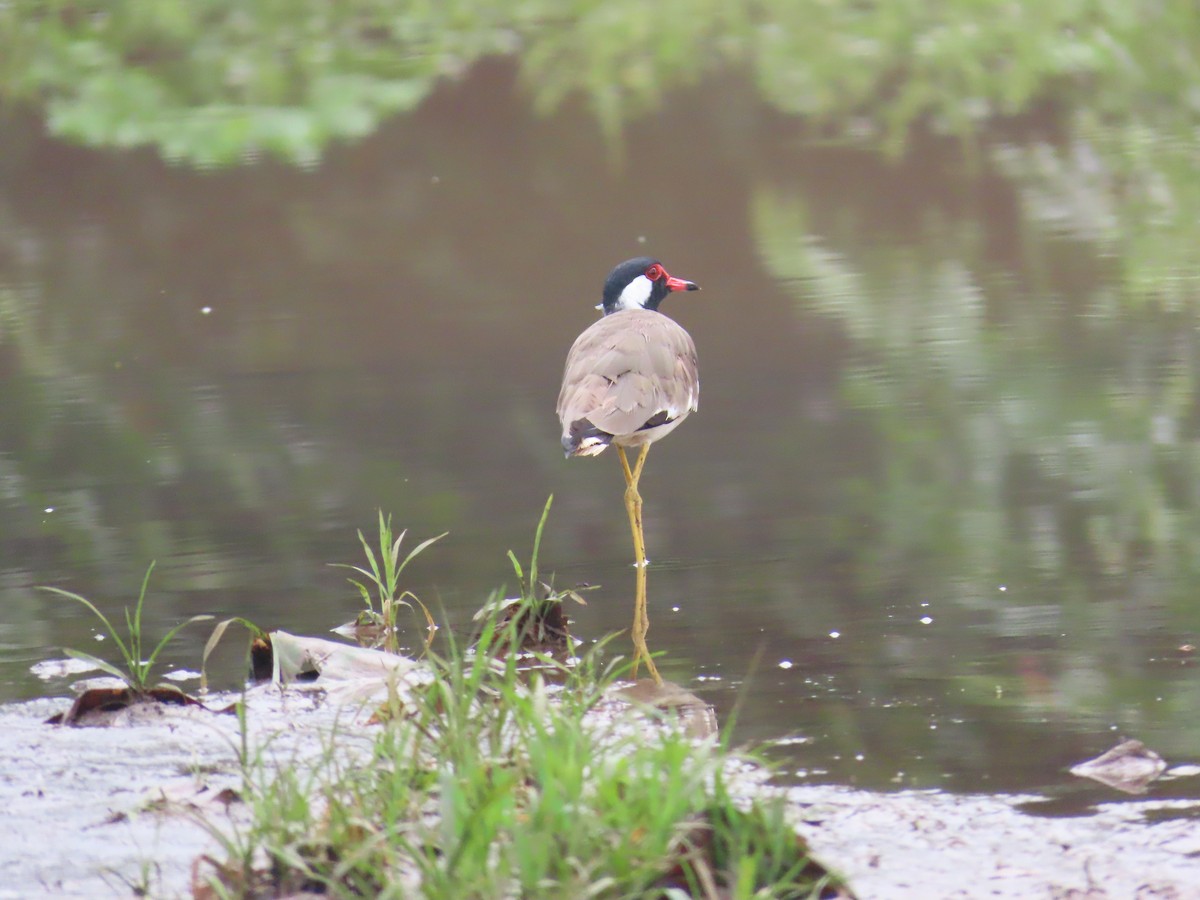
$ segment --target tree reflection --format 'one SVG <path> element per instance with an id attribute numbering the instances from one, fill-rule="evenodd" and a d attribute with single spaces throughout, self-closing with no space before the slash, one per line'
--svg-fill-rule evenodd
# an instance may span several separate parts
<path id="1" fill-rule="evenodd" d="M 1181 304 L 1195 296 L 1200 266 L 1194 210 L 1200 200 L 1200 172 L 1194 155 L 1194 85 L 1200 82 L 1200 14 L 1192 0 L 1169 0 L 1149 10 L 1110 4 L 1083 12 L 1072 0 L 1024 4 L 995 0 L 966 4 L 913 2 L 886 3 L 695 2 L 660 5 L 652 15 L 635 0 L 554 4 L 540 0 L 502 7 L 484 0 L 402 5 L 363 0 L 331 5 L 310 0 L 288 4 L 135 0 L 90 6 L 20 0 L 0 8 L 0 98 L 34 107 L 56 134 L 98 147 L 154 146 L 166 159 L 202 166 L 236 165 L 267 153 L 304 166 L 317 163 L 331 142 L 362 139 L 390 117 L 413 111 L 444 80 L 491 56 L 514 56 L 535 107 L 547 114 L 571 97 L 584 97 L 613 144 L 625 123 L 661 105 L 664 95 L 701 80 L 717 96 L 719 80 L 749 76 L 768 105 L 785 114 L 803 117 L 815 133 L 897 153 L 908 145 L 914 124 L 1001 149 L 991 131 L 1051 111 L 1064 151 L 1036 143 L 1003 151 L 1011 177 L 1024 184 L 1034 217 L 1073 220 L 1118 252 L 1131 291 Z"/>
<path id="2" fill-rule="evenodd" d="M 1075 267 L 1069 235 L 1038 243 L 1016 274 L 988 254 L 987 223 L 970 217 L 950 224 L 935 214 L 909 221 L 909 232 L 880 242 L 877 235 L 836 227 L 803 193 L 773 184 L 756 192 L 753 203 L 757 243 L 769 268 L 796 299 L 797 316 L 834 320 L 851 336 L 853 346 L 838 383 L 840 402 L 870 425 L 863 442 L 874 448 L 872 469 L 845 478 L 828 514 L 857 525 L 806 538 L 852 558 L 857 582 L 842 599 L 915 610 L 920 600 L 961 622 L 987 623 L 984 631 L 958 630 L 947 654 L 913 661 L 927 677 L 951 677 L 971 702 L 1047 710 L 1066 702 L 1075 714 L 1109 715 L 1122 678 L 1125 692 L 1150 683 L 1146 646 L 1171 647 L 1200 626 L 1192 595 L 1200 559 L 1194 537 L 1200 528 L 1195 479 L 1200 452 L 1195 430 L 1198 349 L 1194 314 L 1113 301 L 1103 258 Z M 965 672 L 961 659 L 990 660 L 997 639 L 1028 646 L 1017 672 L 985 663 L 983 672 Z M 868 672 L 887 651 L 889 627 L 858 659 Z M 1187 702 L 1186 688 L 1168 694 L 1160 719 Z M 1034 647 L 1046 640 L 1059 649 L 1052 661 Z M 989 695 L 1013 675 L 1006 692 Z M 787 481 L 778 471 L 767 483 Z"/>

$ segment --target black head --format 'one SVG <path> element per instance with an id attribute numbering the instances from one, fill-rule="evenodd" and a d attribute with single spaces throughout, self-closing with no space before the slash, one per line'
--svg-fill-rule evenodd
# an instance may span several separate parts
<path id="1" fill-rule="evenodd" d="M 699 286 L 692 282 L 670 276 L 658 260 L 647 257 L 638 257 L 619 264 L 611 271 L 605 281 L 602 307 L 606 315 L 620 310 L 641 308 L 655 310 L 670 292 L 699 290 Z"/>

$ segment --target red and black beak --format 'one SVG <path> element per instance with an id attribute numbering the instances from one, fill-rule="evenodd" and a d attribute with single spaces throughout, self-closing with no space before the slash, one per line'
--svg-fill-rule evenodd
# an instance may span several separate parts
<path id="1" fill-rule="evenodd" d="M 700 286 L 693 282 L 678 278 L 667 274 L 665 280 L 668 290 L 672 292 L 679 291 L 693 291 L 700 290 Z"/>

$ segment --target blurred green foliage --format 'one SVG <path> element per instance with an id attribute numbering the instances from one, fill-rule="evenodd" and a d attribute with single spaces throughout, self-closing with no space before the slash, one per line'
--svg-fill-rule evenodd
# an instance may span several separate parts
<path id="1" fill-rule="evenodd" d="M 18 0 L 0 7 L 0 99 L 39 109 L 53 133 L 96 147 L 154 146 L 166 159 L 199 166 L 235 165 L 268 154 L 303 166 L 317 163 L 331 141 L 365 138 L 390 116 L 415 110 L 441 80 L 455 77 L 486 56 L 514 56 L 536 109 L 549 113 L 571 97 L 584 96 L 612 143 L 628 120 L 659 108 L 666 93 L 706 79 L 709 90 L 728 77 L 749 77 L 767 103 L 783 113 L 804 117 L 817 135 L 901 152 L 916 124 L 998 149 L 992 125 L 1050 109 L 1062 132 L 1052 150 L 1008 149 L 1003 158 L 1013 177 L 1028 186 L 1029 202 L 1053 219 L 1059 202 L 1085 179 L 1105 200 L 1085 225 L 1121 259 L 1132 295 L 1186 304 L 1196 297 L 1200 266 L 1195 210 L 1200 207 L 1200 164 L 1194 151 L 1200 107 L 1200 6 L 1191 0 L 1138 3 L 1085 0 L 931 2 L 912 0 L 882 2 L 665 0 L 650 7 L 636 0 L 580 0 L 566 5 L 539 0 L 500 5 L 491 0 L 401 3 L 361 0 L 342 3 L 128 0 L 100 4 Z"/>
<path id="2" fill-rule="evenodd" d="M 1039 102 L 1059 105 L 1079 128 L 1124 126 L 1126 144 L 1148 129 L 1185 136 L 1198 106 L 1200 13 L 1191 0 L 1165 0 L 1156 4 L 1069 0 L 1039 2 L 891 0 L 885 2 L 665 0 L 650 7 L 636 0 L 579 0 L 566 4 L 535 0 L 500 5 L 491 0 L 401 3 L 363 0 L 342 3 L 149 0 L 85 3 L 17 0 L 0 8 L 0 96 L 40 105 L 56 133 L 101 146 L 155 145 L 169 158 L 216 165 L 236 162 L 248 153 L 269 152 L 301 163 L 315 160 L 330 139 L 363 137 L 387 115 L 413 109 L 440 78 L 454 76 L 487 55 L 516 55 L 539 108 L 550 111 L 572 94 L 583 94 L 611 133 L 624 120 L 655 107 L 665 93 L 704 76 L 740 68 L 751 75 L 767 102 L 787 113 L 812 117 L 843 135 L 873 134 L 897 149 L 912 121 L 927 116 L 941 128 L 964 136 L 995 117 L 1020 115 Z"/>
<path id="3" fill-rule="evenodd" d="M 398 10 L 395 4 L 371 0 L 332 4 L 311 0 L 242 3 L 230 0 L 194 3 L 183 0 L 131 0 L 117 3 L 19 2 L 0 7 L 0 96 L 41 106 L 52 132 L 92 146 L 126 148 L 150 144 L 169 159 L 199 165 L 229 165 L 267 153 L 301 164 L 315 163 L 330 140 L 364 138 L 388 115 L 414 109 L 441 76 L 451 74 L 481 56 L 509 48 L 506 27 L 484 8 L 467 12 L 454 3 L 419 3 Z"/>

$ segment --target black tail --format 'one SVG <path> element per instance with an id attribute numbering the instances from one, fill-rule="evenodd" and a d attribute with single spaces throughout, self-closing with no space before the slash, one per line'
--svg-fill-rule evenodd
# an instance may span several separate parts
<path id="1" fill-rule="evenodd" d="M 611 443 L 613 435 L 600 429 L 584 417 L 572 422 L 567 432 L 562 439 L 562 446 L 567 457 L 575 455 L 593 455 L 600 452 Z"/>

